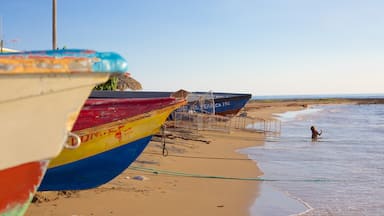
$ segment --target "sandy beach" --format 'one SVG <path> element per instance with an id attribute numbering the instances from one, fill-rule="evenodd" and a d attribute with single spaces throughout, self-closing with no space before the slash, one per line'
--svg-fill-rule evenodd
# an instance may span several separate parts
<path id="1" fill-rule="evenodd" d="M 38 200 L 29 207 L 26 216 L 63 215 L 139 215 L 166 215 L 170 216 L 177 215 L 249 215 L 249 208 L 258 195 L 259 182 L 213 178 L 202 178 L 179 176 L 186 174 L 195 174 L 209 176 L 219 176 L 243 178 L 255 178 L 261 176 L 262 172 L 254 161 L 250 160 L 246 156 L 236 152 L 237 149 L 264 144 L 264 134 L 237 130 L 233 130 L 229 133 L 201 131 L 192 133 L 173 129 L 169 129 L 170 136 L 166 140 L 166 146 L 168 153 L 166 157 L 162 155 L 162 143 L 160 137 L 155 137 L 150 143 L 141 156 L 130 167 L 139 167 L 157 170 L 156 174 L 152 170 L 148 172 L 129 168 L 110 182 L 95 189 L 80 191 L 46 192 L 37 193 Z M 334 103 L 334 101 L 303 101 L 257 102 L 253 101 L 247 104 L 246 109 L 248 116 L 266 119 L 272 119 L 274 113 L 281 113 L 287 111 L 303 109 L 311 104 L 326 103 Z M 162 171 L 172 171 L 179 175 L 171 175 L 163 174 Z"/>

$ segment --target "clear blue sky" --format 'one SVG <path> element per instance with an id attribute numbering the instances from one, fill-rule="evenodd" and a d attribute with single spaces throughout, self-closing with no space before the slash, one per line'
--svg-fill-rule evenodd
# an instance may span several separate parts
<path id="1" fill-rule="evenodd" d="M 380 0 L 57 0 L 57 41 L 59 47 L 95 49 L 101 51 L 115 51 L 123 55 L 129 63 L 132 76 L 141 82 L 145 90 L 177 90 L 182 88 L 191 91 L 249 92 L 255 95 L 355 93 L 384 93 L 384 1 Z M 0 0 L 0 16 L 2 20 L 2 34 L 6 47 L 23 50 L 50 49 L 52 45 L 51 20 L 52 11 L 51 0 Z"/>

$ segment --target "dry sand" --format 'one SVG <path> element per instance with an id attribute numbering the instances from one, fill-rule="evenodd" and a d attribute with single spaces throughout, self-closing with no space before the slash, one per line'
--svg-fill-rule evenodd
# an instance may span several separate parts
<path id="1" fill-rule="evenodd" d="M 128 169 L 110 182 L 95 189 L 80 191 L 48 192 L 38 193 L 39 201 L 31 204 L 25 216 L 38 216 L 53 215 L 57 216 L 122 215 L 148 216 L 159 215 L 175 216 L 216 215 L 227 216 L 240 215 L 249 215 L 249 208 L 258 195 L 259 181 L 247 181 L 204 178 L 195 178 L 152 173 Z M 246 155 L 238 154 L 236 150 L 250 146 L 263 145 L 265 136 L 261 133 L 255 133 L 236 130 L 230 133 L 218 132 L 205 132 L 193 133 L 172 131 L 173 139 L 166 139 L 169 156 L 162 156 L 162 144 L 159 139 L 154 139 L 132 166 L 143 167 L 187 173 L 206 175 L 236 177 L 244 178 L 261 176 L 262 172 L 254 161 L 248 159 Z M 247 105 L 246 110 L 249 116 L 267 119 L 271 119 L 273 113 L 279 113 L 290 110 L 297 110 L 305 108 L 309 104 L 319 103 L 319 101 L 310 102 L 306 101 L 282 101 L 280 102 L 251 102 Z M 134 180 L 135 176 L 142 176 L 146 180 Z M 190 137 L 194 136 L 192 140 L 187 140 L 179 137 Z"/>

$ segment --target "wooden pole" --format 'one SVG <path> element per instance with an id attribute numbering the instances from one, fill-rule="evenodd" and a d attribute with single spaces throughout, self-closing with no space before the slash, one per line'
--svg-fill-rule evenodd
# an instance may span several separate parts
<path id="1" fill-rule="evenodd" d="M 52 0 L 52 48 L 53 50 L 57 49 L 56 42 L 56 0 Z"/>
<path id="2" fill-rule="evenodd" d="M 4 45 L 3 41 L 2 26 L 2 18 L 0 15 L 0 52 L 3 52 L 3 45 Z"/>

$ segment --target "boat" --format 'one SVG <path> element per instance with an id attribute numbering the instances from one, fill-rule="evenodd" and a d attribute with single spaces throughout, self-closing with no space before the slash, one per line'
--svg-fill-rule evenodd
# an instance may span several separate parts
<path id="1" fill-rule="evenodd" d="M 126 72 L 127 68 L 125 60 L 119 55 L 115 53 L 101 53 L 90 50 L 56 50 L 52 51 L 43 51 L 4 53 L 0 53 L 0 113 L 1 124 L 0 165 L 0 215 L 23 215 L 26 210 L 44 175 L 50 159 L 58 155 L 63 148 L 68 136 L 77 136 L 70 132 L 83 104 L 96 84 L 106 82 L 111 72 Z"/>
<path id="2" fill-rule="evenodd" d="M 109 94 L 104 94 L 103 98 L 94 98 L 90 97 L 86 102 L 81 111 L 72 131 L 75 134 L 81 138 L 81 145 L 75 149 L 64 149 L 57 157 L 52 160 L 41 184 L 38 190 L 43 191 L 70 190 L 83 190 L 97 187 L 113 179 L 122 172 L 139 156 L 150 141 L 152 136 L 157 133 L 171 112 L 185 104 L 185 100 L 168 96 L 164 97 L 134 98 L 136 97 L 117 97 L 120 92 L 109 91 L 105 91 Z M 76 145 L 77 141 L 73 138 L 68 141 L 68 145 Z"/>
<path id="3" fill-rule="evenodd" d="M 251 94 L 235 93 L 211 92 L 189 92 L 182 90 L 181 91 L 186 94 L 186 99 L 188 102 L 186 105 L 178 109 L 177 111 L 205 113 L 220 115 L 225 116 L 232 116 L 237 114 L 246 104 L 252 96 Z M 168 92 L 146 91 L 124 91 L 114 95 L 117 97 L 138 97 L 136 98 L 157 97 L 161 96 L 165 97 L 174 94 L 174 92 Z M 90 97 L 97 98 L 101 98 L 109 94 L 107 90 L 106 92 L 100 91 L 92 92 Z"/>
<path id="4" fill-rule="evenodd" d="M 204 113 L 213 114 L 224 116 L 233 116 L 239 113 L 239 112 L 246 104 L 250 99 L 252 95 L 250 94 L 234 93 L 212 92 L 193 92 L 187 96 L 188 104 L 183 107 L 181 111 L 192 111 L 200 113 Z"/>

